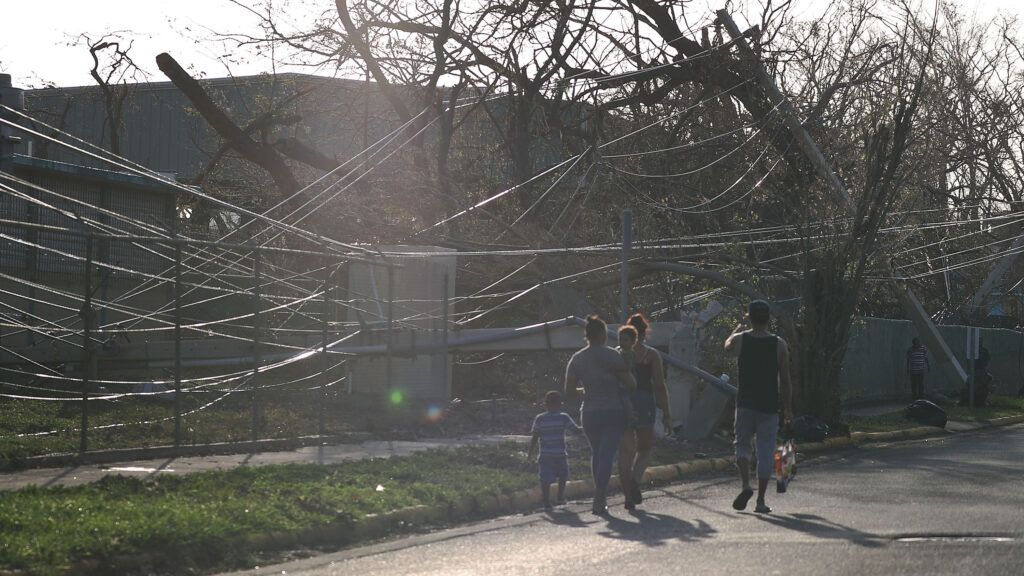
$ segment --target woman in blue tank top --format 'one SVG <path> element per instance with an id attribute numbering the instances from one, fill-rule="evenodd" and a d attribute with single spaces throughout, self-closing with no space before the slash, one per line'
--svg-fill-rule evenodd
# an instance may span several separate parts
<path id="1" fill-rule="evenodd" d="M 635 329 L 638 335 L 634 348 L 633 374 L 638 385 L 631 397 L 635 418 L 631 426 L 624 435 L 619 447 L 619 476 L 625 499 L 625 507 L 631 510 L 643 500 L 640 485 L 653 450 L 656 420 L 656 407 L 662 409 L 662 421 L 666 434 L 672 434 L 672 417 L 661 357 L 657 350 L 645 344 L 649 323 L 641 313 L 636 313 L 628 319 L 627 324 Z"/>

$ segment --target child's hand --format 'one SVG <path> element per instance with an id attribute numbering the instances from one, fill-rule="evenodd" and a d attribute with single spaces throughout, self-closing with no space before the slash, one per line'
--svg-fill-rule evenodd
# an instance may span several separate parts
<path id="1" fill-rule="evenodd" d="M 534 452 L 535 451 L 531 450 L 527 452 L 521 452 L 519 453 L 525 456 L 525 457 L 522 463 L 522 470 L 526 471 L 530 470 L 534 465 Z"/>

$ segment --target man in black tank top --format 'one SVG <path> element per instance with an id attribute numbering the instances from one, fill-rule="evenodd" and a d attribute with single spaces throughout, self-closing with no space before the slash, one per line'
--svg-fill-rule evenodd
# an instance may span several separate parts
<path id="1" fill-rule="evenodd" d="M 781 386 L 783 414 L 786 421 L 792 419 L 792 395 L 789 365 L 789 352 L 785 340 L 769 331 L 770 307 L 764 300 L 755 300 L 749 304 L 747 317 L 752 329 L 744 329 L 744 324 L 739 324 L 725 342 L 725 351 L 738 357 L 739 372 L 735 422 L 735 452 L 743 489 L 733 502 L 735 510 L 744 510 L 753 492 L 750 482 L 751 441 L 756 437 L 757 455 L 758 497 L 755 512 L 768 513 L 772 510 L 765 504 L 765 493 L 771 476 L 779 419 L 779 394 Z"/>

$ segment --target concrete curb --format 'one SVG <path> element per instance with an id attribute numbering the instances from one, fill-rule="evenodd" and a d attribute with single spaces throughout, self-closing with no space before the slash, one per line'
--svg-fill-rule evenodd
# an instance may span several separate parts
<path id="1" fill-rule="evenodd" d="M 416 527 L 519 512 L 526 513 L 536 510 L 543 503 L 540 488 L 531 488 L 508 494 L 498 492 L 466 497 L 444 506 L 433 507 L 419 505 L 378 514 L 370 514 L 354 521 L 349 519 L 339 520 L 325 526 L 294 533 L 272 533 L 253 536 L 245 541 L 256 549 L 284 550 L 290 547 L 321 544 L 348 545 L 374 540 Z M 924 426 L 887 432 L 853 432 L 850 436 L 830 438 L 818 443 L 801 443 L 796 448 L 802 453 L 813 453 L 865 444 L 923 438 L 951 434 L 942 428 Z M 645 473 L 643 482 L 665 483 L 715 472 L 733 472 L 735 465 L 733 457 L 717 457 L 650 467 Z M 94 559 L 72 567 L 68 574 L 107 574 L 112 566 L 127 568 L 151 566 L 165 559 L 151 553 L 114 558 L 100 567 Z M 570 501 L 591 497 L 594 491 L 592 479 L 567 481 L 565 495 Z M 980 429 L 1024 423 L 1024 415 L 979 421 Z M 0 576 L 23 576 L 24 572 L 0 569 Z M 612 476 L 609 488 L 619 488 L 618 477 Z"/>
<path id="2" fill-rule="evenodd" d="M 1015 416 L 1010 416 L 987 420 L 983 422 L 988 423 L 988 427 L 992 427 L 1010 425 L 1021 423 L 1024 423 L 1024 415 L 1017 415 Z"/>
<path id="3" fill-rule="evenodd" d="M 475 514 L 484 516 L 496 513 L 525 512 L 537 509 L 543 503 L 539 488 L 516 492 L 510 495 L 490 494 L 453 503 L 447 509 L 447 517 L 439 515 L 438 519 L 451 521 L 469 518 Z M 952 433 L 942 428 L 923 426 L 886 432 L 853 432 L 850 436 L 829 438 L 823 442 L 799 444 L 797 448 L 801 453 L 813 453 L 873 443 L 916 439 L 946 435 Z M 666 483 L 686 478 L 718 472 L 732 472 L 735 467 L 734 459 L 730 457 L 717 457 L 649 467 L 645 473 L 643 482 Z M 592 479 L 568 481 L 566 488 L 566 498 L 572 500 L 587 498 L 593 496 L 594 488 Z M 1024 423 L 1024 415 L 985 420 L 980 422 L 985 428 Z M 614 489 L 619 487 L 618 477 L 613 476 L 609 487 Z"/>

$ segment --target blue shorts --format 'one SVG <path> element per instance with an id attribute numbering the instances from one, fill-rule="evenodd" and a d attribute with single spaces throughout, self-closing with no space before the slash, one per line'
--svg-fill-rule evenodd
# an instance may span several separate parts
<path id="1" fill-rule="evenodd" d="M 761 412 L 737 406 L 735 418 L 735 451 L 737 460 L 751 460 L 751 441 L 755 440 L 757 456 L 757 475 L 759 480 L 771 478 L 774 466 L 774 457 L 776 446 L 776 439 L 779 421 L 778 414 Z"/>
<path id="2" fill-rule="evenodd" d="M 569 475 L 568 456 L 564 454 L 540 454 L 538 461 L 538 467 L 540 482 L 543 484 L 550 484 L 557 479 L 567 480 Z"/>

